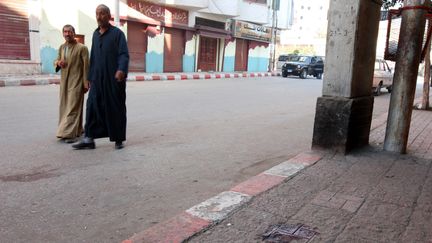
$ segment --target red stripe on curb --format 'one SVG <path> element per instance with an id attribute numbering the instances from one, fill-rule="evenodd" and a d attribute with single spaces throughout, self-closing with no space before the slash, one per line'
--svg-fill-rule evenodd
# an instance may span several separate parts
<path id="1" fill-rule="evenodd" d="M 239 74 L 234 74 L 234 77 L 237 78 L 239 77 Z"/>
<path id="2" fill-rule="evenodd" d="M 270 75 L 267 73 L 265 73 L 266 78 L 268 76 Z"/>
<path id="3" fill-rule="evenodd" d="M 196 233 L 200 232 L 200 231 L 209 226 L 212 222 L 193 216 L 188 213 L 184 212 L 164 222 L 157 224 L 150 228 L 133 236 L 129 239 L 123 241 L 122 243 L 149 242 L 163 242 L 178 243 L 182 242 Z"/>
<path id="4" fill-rule="evenodd" d="M 231 78 L 231 74 L 225 74 L 225 78 Z"/>
<path id="5" fill-rule="evenodd" d="M 303 163 L 309 165 L 310 165 L 316 162 L 322 158 L 322 156 L 315 154 L 312 152 L 304 152 L 297 155 L 293 158 L 289 159 L 288 161 L 296 163 Z"/>
<path id="6" fill-rule="evenodd" d="M 231 189 L 231 191 L 242 193 L 249 195 L 254 196 L 271 188 L 281 183 L 285 178 L 285 177 L 278 176 L 265 174 L 260 174 L 258 175 L 253 177 L 239 184 Z"/>
<path id="7" fill-rule="evenodd" d="M 161 80 L 161 76 L 157 75 L 153 75 L 152 78 L 152 80 Z"/>
<path id="8" fill-rule="evenodd" d="M 243 73 L 242 76 L 243 77 L 247 77 L 247 73 Z"/>
<path id="9" fill-rule="evenodd" d="M 175 76 L 173 75 L 167 75 L 167 80 L 175 80 Z"/>
<path id="10" fill-rule="evenodd" d="M 60 79 L 50 79 L 48 80 L 49 84 L 60 84 Z"/>
<path id="11" fill-rule="evenodd" d="M 145 77 L 143 76 L 136 76 L 135 79 L 137 81 L 145 81 Z"/>
<path id="12" fill-rule="evenodd" d="M 5 82 L 4 81 L 0 81 L 0 87 L 5 87 Z"/>
<path id="13" fill-rule="evenodd" d="M 217 79 L 221 78 L 221 75 L 220 74 L 216 74 L 215 77 Z"/>
<path id="14" fill-rule="evenodd" d="M 193 79 L 200 79 L 200 76 L 197 74 L 193 74 Z"/>
<path id="15" fill-rule="evenodd" d="M 205 79 L 211 79 L 211 75 L 209 74 L 205 74 Z"/>
<path id="16" fill-rule="evenodd" d="M 181 75 L 181 80 L 184 80 L 188 79 L 187 75 Z"/>
<path id="17" fill-rule="evenodd" d="M 34 80 L 21 80 L 20 83 L 20 85 L 25 86 L 27 86 L 36 85 L 36 81 Z"/>
<path id="18" fill-rule="evenodd" d="M 262 73 L 258 73 L 258 77 L 262 77 L 263 76 Z"/>
<path id="19" fill-rule="evenodd" d="M 256 76 L 255 73 L 251 73 L 250 76 L 251 77 L 255 77 Z"/>

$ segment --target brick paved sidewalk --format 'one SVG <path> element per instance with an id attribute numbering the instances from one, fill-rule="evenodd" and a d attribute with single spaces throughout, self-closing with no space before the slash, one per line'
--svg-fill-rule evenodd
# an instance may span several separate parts
<path id="1" fill-rule="evenodd" d="M 319 161 L 278 186 L 259 195 L 229 217 L 205 232 L 191 238 L 188 242 L 261 242 L 264 234 L 270 226 L 279 224 L 296 225 L 303 225 L 303 230 L 309 230 L 310 239 L 300 232 L 293 233 L 290 239 L 299 239 L 294 242 L 432 242 L 432 172 L 431 167 L 432 149 L 432 111 L 413 110 L 413 114 L 407 156 L 382 151 L 385 129 L 385 124 L 378 125 L 372 130 L 371 147 L 357 151 L 346 156 L 327 154 Z"/>
<path id="2" fill-rule="evenodd" d="M 387 115 L 373 119 L 370 140 L 371 147 L 356 151 L 346 156 L 315 151 L 306 152 L 244 182 L 237 186 L 187 210 L 183 213 L 134 235 L 123 243 L 141 242 L 263 242 L 265 233 L 274 232 L 268 235 L 267 242 L 287 242 L 294 239 L 298 242 L 432 242 L 432 111 L 413 110 L 407 155 L 382 151 Z"/>

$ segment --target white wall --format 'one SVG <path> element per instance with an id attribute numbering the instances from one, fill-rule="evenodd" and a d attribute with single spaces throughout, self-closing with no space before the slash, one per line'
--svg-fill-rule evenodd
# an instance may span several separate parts
<path id="1" fill-rule="evenodd" d="M 278 12 L 277 10 L 277 19 L 278 17 L 277 23 L 277 27 L 280 29 L 290 29 L 293 23 L 294 7 L 294 0 L 280 0 L 280 8 Z"/>
<path id="2" fill-rule="evenodd" d="M 233 18 L 238 20 L 247 21 L 259 24 L 264 24 L 271 23 L 270 20 L 271 20 L 269 14 L 270 12 L 267 5 L 265 4 L 260 4 L 243 1 L 239 1 L 239 15 L 240 16 Z"/>
<path id="3" fill-rule="evenodd" d="M 293 26 L 288 30 L 282 31 L 280 37 L 280 45 L 310 45 L 314 46 L 317 55 L 325 55 L 325 47 L 327 31 L 327 14 L 329 6 L 329 0 L 311 0 L 307 1 L 299 0 L 294 0 L 294 7 Z"/>

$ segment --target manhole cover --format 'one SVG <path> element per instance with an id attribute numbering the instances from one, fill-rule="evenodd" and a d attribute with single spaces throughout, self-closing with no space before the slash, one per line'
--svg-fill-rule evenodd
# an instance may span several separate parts
<path id="1" fill-rule="evenodd" d="M 310 240 L 319 233 L 307 226 L 302 224 L 291 225 L 287 224 L 278 224 L 276 225 L 271 225 L 266 232 L 262 235 L 262 239 L 266 242 L 271 243 L 285 243 L 293 241 L 291 240 L 306 239 Z"/>

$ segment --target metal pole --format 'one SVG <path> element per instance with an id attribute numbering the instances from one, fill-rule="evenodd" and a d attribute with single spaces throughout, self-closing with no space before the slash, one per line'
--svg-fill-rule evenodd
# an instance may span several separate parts
<path id="1" fill-rule="evenodd" d="M 276 68 L 276 52 L 277 36 L 277 32 L 278 20 L 278 16 L 276 11 L 274 9 L 275 15 L 275 22 L 274 39 L 273 44 L 274 48 L 273 55 L 273 66 L 275 70 Z"/>
<path id="2" fill-rule="evenodd" d="M 275 47 L 274 43 L 275 35 L 274 31 L 275 27 L 276 16 L 275 12 L 276 14 L 275 8 L 276 4 L 276 0 L 272 0 L 272 21 L 271 36 L 271 40 L 270 57 L 270 70 L 268 71 L 272 72 L 274 69 L 274 64 L 275 60 L 274 59 Z"/>
<path id="3" fill-rule="evenodd" d="M 427 10 L 421 9 L 405 9 L 402 13 L 402 18 L 396 62 L 395 72 L 393 82 L 393 87 L 391 95 L 384 145 L 384 150 L 393 152 L 406 153 L 407 144 L 410 126 L 412 112 L 412 108 L 415 94 L 416 83 L 421 54 L 422 44 Z M 423 6 L 430 0 L 404 0 L 404 7 Z"/>
<path id="4" fill-rule="evenodd" d="M 119 15 L 120 17 L 119 9 L 120 11 L 119 2 L 121 0 L 115 0 L 115 14 L 114 21 L 116 26 L 119 27 L 120 27 L 120 18 Z"/>
<path id="5" fill-rule="evenodd" d="M 430 42 L 427 46 L 424 63 L 425 65 L 424 75 L 423 92 L 422 100 L 420 109 L 427 110 L 429 109 L 429 98 L 430 88 L 431 72 L 430 68 L 431 64 L 430 57 L 430 51 L 431 47 Z M 428 26 L 429 30 L 431 27 L 429 24 Z"/>

